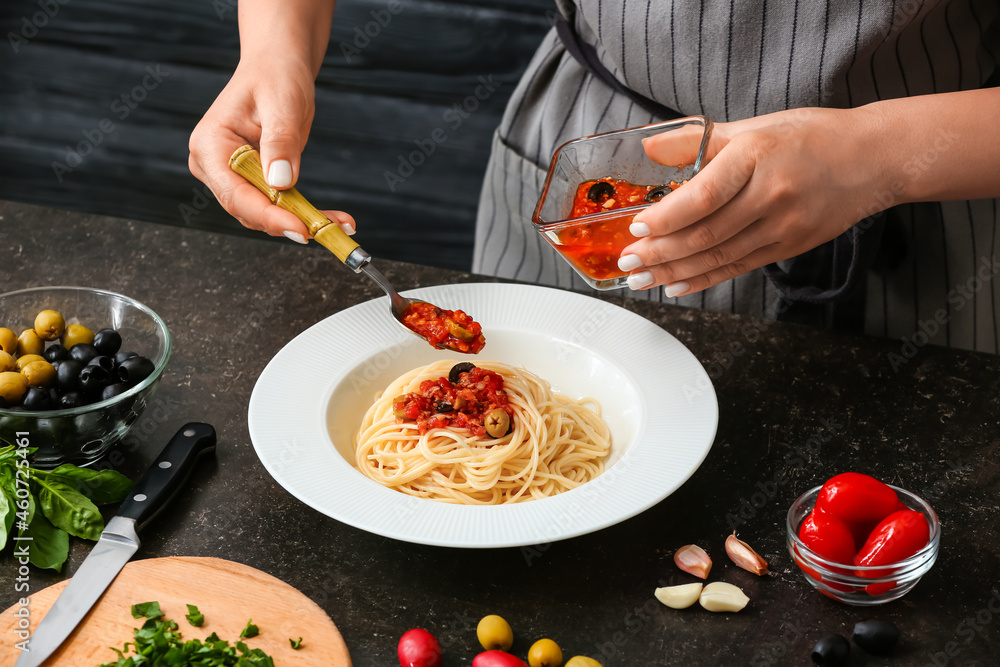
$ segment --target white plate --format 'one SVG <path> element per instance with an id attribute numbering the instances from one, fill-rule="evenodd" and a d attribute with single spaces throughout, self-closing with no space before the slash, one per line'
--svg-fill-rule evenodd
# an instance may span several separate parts
<path id="1" fill-rule="evenodd" d="M 604 474 L 581 487 L 549 498 L 502 506 L 458 506 L 409 496 L 372 482 L 355 467 L 353 437 L 366 410 L 383 388 L 406 371 L 444 358 L 476 362 L 474 357 L 434 349 L 392 321 L 384 297 L 344 310 L 314 325 L 292 340 L 271 360 L 258 379 L 249 404 L 249 430 L 257 455 L 275 480 L 303 503 L 333 518 L 369 532 L 409 542 L 443 546 L 477 548 L 539 544 L 592 532 L 632 517 L 667 497 L 694 473 L 711 448 L 718 422 L 717 398 L 708 375 L 694 356 L 675 338 L 651 322 L 620 307 L 579 294 L 544 287 L 502 284 L 463 284 L 424 288 L 405 293 L 450 309 L 463 309 L 483 325 L 488 343 L 478 357 L 524 367 L 550 381 L 555 390 L 578 398 L 589 396 L 599 400 L 613 436 L 612 453 Z"/>

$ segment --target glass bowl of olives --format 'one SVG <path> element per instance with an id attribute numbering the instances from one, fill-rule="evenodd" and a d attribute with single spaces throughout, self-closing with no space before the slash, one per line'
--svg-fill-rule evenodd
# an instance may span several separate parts
<path id="1" fill-rule="evenodd" d="M 84 466 L 97 460 L 122 439 L 141 415 L 156 388 L 171 353 L 171 336 L 162 318 L 142 303 L 117 293 L 85 287 L 60 286 L 31 288 L 0 295 L 0 449 L 27 438 L 29 447 L 36 449 L 30 457 L 33 465 L 46 468 L 68 463 Z"/>

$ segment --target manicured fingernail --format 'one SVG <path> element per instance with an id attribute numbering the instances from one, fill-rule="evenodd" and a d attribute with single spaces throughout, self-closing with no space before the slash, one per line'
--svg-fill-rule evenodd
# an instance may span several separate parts
<path id="1" fill-rule="evenodd" d="M 286 160 L 275 160 L 270 165 L 267 178 L 268 185 L 275 188 L 288 187 L 292 185 L 292 177 L 291 164 Z"/>
<path id="2" fill-rule="evenodd" d="M 642 260 L 636 255 L 632 254 L 628 254 L 619 258 L 618 263 L 619 269 L 623 271 L 632 271 L 642 266 L 643 264 Z"/>
<path id="3" fill-rule="evenodd" d="M 635 221 L 630 224 L 629 230 L 632 235 L 638 238 L 649 236 L 651 232 L 647 224 L 642 222 L 635 222 Z"/>
<path id="4" fill-rule="evenodd" d="M 633 290 L 639 290 L 652 284 L 654 280 L 653 275 L 648 270 L 628 276 L 627 283 L 628 287 Z"/>
<path id="5" fill-rule="evenodd" d="M 287 237 L 287 238 L 297 243 L 302 244 L 306 244 L 309 242 L 303 237 L 305 236 L 293 231 L 287 230 L 282 233 Z"/>
<path id="6" fill-rule="evenodd" d="M 356 230 L 346 223 L 338 223 L 341 229 L 349 236 L 353 236 L 356 232 Z"/>
<path id="7" fill-rule="evenodd" d="M 687 292 L 690 288 L 690 284 L 687 282 L 676 282 L 664 287 L 664 292 L 667 297 L 675 297 Z"/>

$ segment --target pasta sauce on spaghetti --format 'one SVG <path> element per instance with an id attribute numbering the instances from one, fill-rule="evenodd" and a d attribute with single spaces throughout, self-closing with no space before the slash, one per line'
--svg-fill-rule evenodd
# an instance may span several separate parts
<path id="1" fill-rule="evenodd" d="M 611 432 L 601 416 L 600 404 L 592 398 L 575 399 L 552 390 L 549 383 L 527 370 L 492 361 L 463 362 L 441 361 L 405 373 L 386 386 L 365 414 L 356 436 L 356 465 L 363 474 L 386 487 L 416 497 L 457 504 L 506 504 L 544 498 L 579 486 L 601 474 L 611 449 Z"/>
<path id="2" fill-rule="evenodd" d="M 474 367 L 469 371 L 460 373 L 456 383 L 451 382 L 447 376 L 421 382 L 417 391 L 398 397 L 393 404 L 393 409 L 398 421 L 415 421 L 421 436 L 434 428 L 465 428 L 474 436 L 485 437 L 487 433 L 484 424 L 487 415 L 498 409 L 505 411 L 513 428 L 514 413 L 504 388 L 504 379 L 499 373 L 479 367 Z"/>

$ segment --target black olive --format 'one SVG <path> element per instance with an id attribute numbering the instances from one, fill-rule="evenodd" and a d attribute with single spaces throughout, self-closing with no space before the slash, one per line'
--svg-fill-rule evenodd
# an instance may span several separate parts
<path id="1" fill-rule="evenodd" d="M 57 384 L 60 389 L 64 391 L 74 391 L 79 387 L 78 381 L 79 375 L 84 366 L 81 362 L 72 359 L 68 359 L 60 363 L 57 372 Z"/>
<path id="2" fill-rule="evenodd" d="M 442 401 L 436 401 L 433 405 L 436 412 L 443 413 L 451 412 L 455 409 L 452 404 Z"/>
<path id="3" fill-rule="evenodd" d="M 100 400 L 106 400 L 125 392 L 129 389 L 126 384 L 120 382 L 109 385 L 103 388 L 101 395 Z"/>
<path id="4" fill-rule="evenodd" d="M 24 397 L 21 405 L 27 410 L 39 411 L 40 410 L 47 410 L 51 408 L 51 400 L 47 390 L 39 387 L 30 387 Z"/>
<path id="5" fill-rule="evenodd" d="M 69 351 L 64 346 L 59 343 L 55 343 L 46 348 L 42 355 L 45 359 L 51 363 L 64 360 L 69 358 Z"/>
<path id="6" fill-rule="evenodd" d="M 614 187 L 609 183 L 605 181 L 598 181 L 590 188 L 587 194 L 588 199 L 595 202 L 600 203 L 606 200 L 614 195 Z"/>
<path id="7" fill-rule="evenodd" d="M 110 328 L 106 328 L 98 331 L 95 335 L 93 345 L 101 355 L 114 356 L 119 350 L 122 344 L 122 339 L 120 335 L 116 330 Z"/>
<path id="8" fill-rule="evenodd" d="M 75 391 L 71 391 L 61 396 L 58 404 L 60 408 L 65 409 L 79 407 L 85 403 L 84 397 L 82 393 Z"/>
<path id="9" fill-rule="evenodd" d="M 116 365 L 113 358 L 109 356 L 101 355 L 94 357 L 89 361 L 87 365 L 96 365 L 100 366 L 106 370 L 111 371 L 116 367 Z"/>
<path id="10" fill-rule="evenodd" d="M 860 622 L 855 625 L 852 638 L 856 644 L 870 653 L 877 655 L 888 655 L 892 653 L 900 637 L 900 631 L 896 625 L 888 621 L 872 619 Z"/>
<path id="11" fill-rule="evenodd" d="M 459 383 L 461 374 L 472 371 L 475 367 L 475 365 L 469 362 L 462 362 L 453 366 L 449 373 L 449 381 L 453 384 Z"/>
<path id="12" fill-rule="evenodd" d="M 140 382 L 149 376 L 155 369 L 153 362 L 148 358 L 140 356 L 136 356 L 127 359 L 121 363 L 118 369 L 118 376 L 121 381 L 131 386 Z"/>
<path id="13" fill-rule="evenodd" d="M 647 202 L 652 203 L 660 200 L 665 196 L 673 191 L 669 185 L 663 185 L 652 189 L 645 195 L 644 200 Z"/>
<path id="14" fill-rule="evenodd" d="M 91 345 L 83 343 L 79 343 L 70 348 L 69 354 L 71 358 L 84 364 L 88 363 L 93 357 L 97 356 L 97 350 Z"/>
<path id="15" fill-rule="evenodd" d="M 88 365 L 81 370 L 79 376 L 79 384 L 82 389 L 87 392 L 98 391 L 112 383 L 114 379 L 110 371 L 98 365 Z"/>
<path id="16" fill-rule="evenodd" d="M 119 365 L 125 361 L 126 359 L 138 356 L 138 354 L 134 352 L 130 351 L 120 351 L 114 355 L 114 360 L 117 365 Z"/>
<path id="17" fill-rule="evenodd" d="M 850 652 L 850 645 L 847 639 L 838 634 L 831 634 L 821 638 L 815 645 L 812 652 L 812 661 L 818 665 L 830 667 L 839 667 L 847 664 Z"/>

